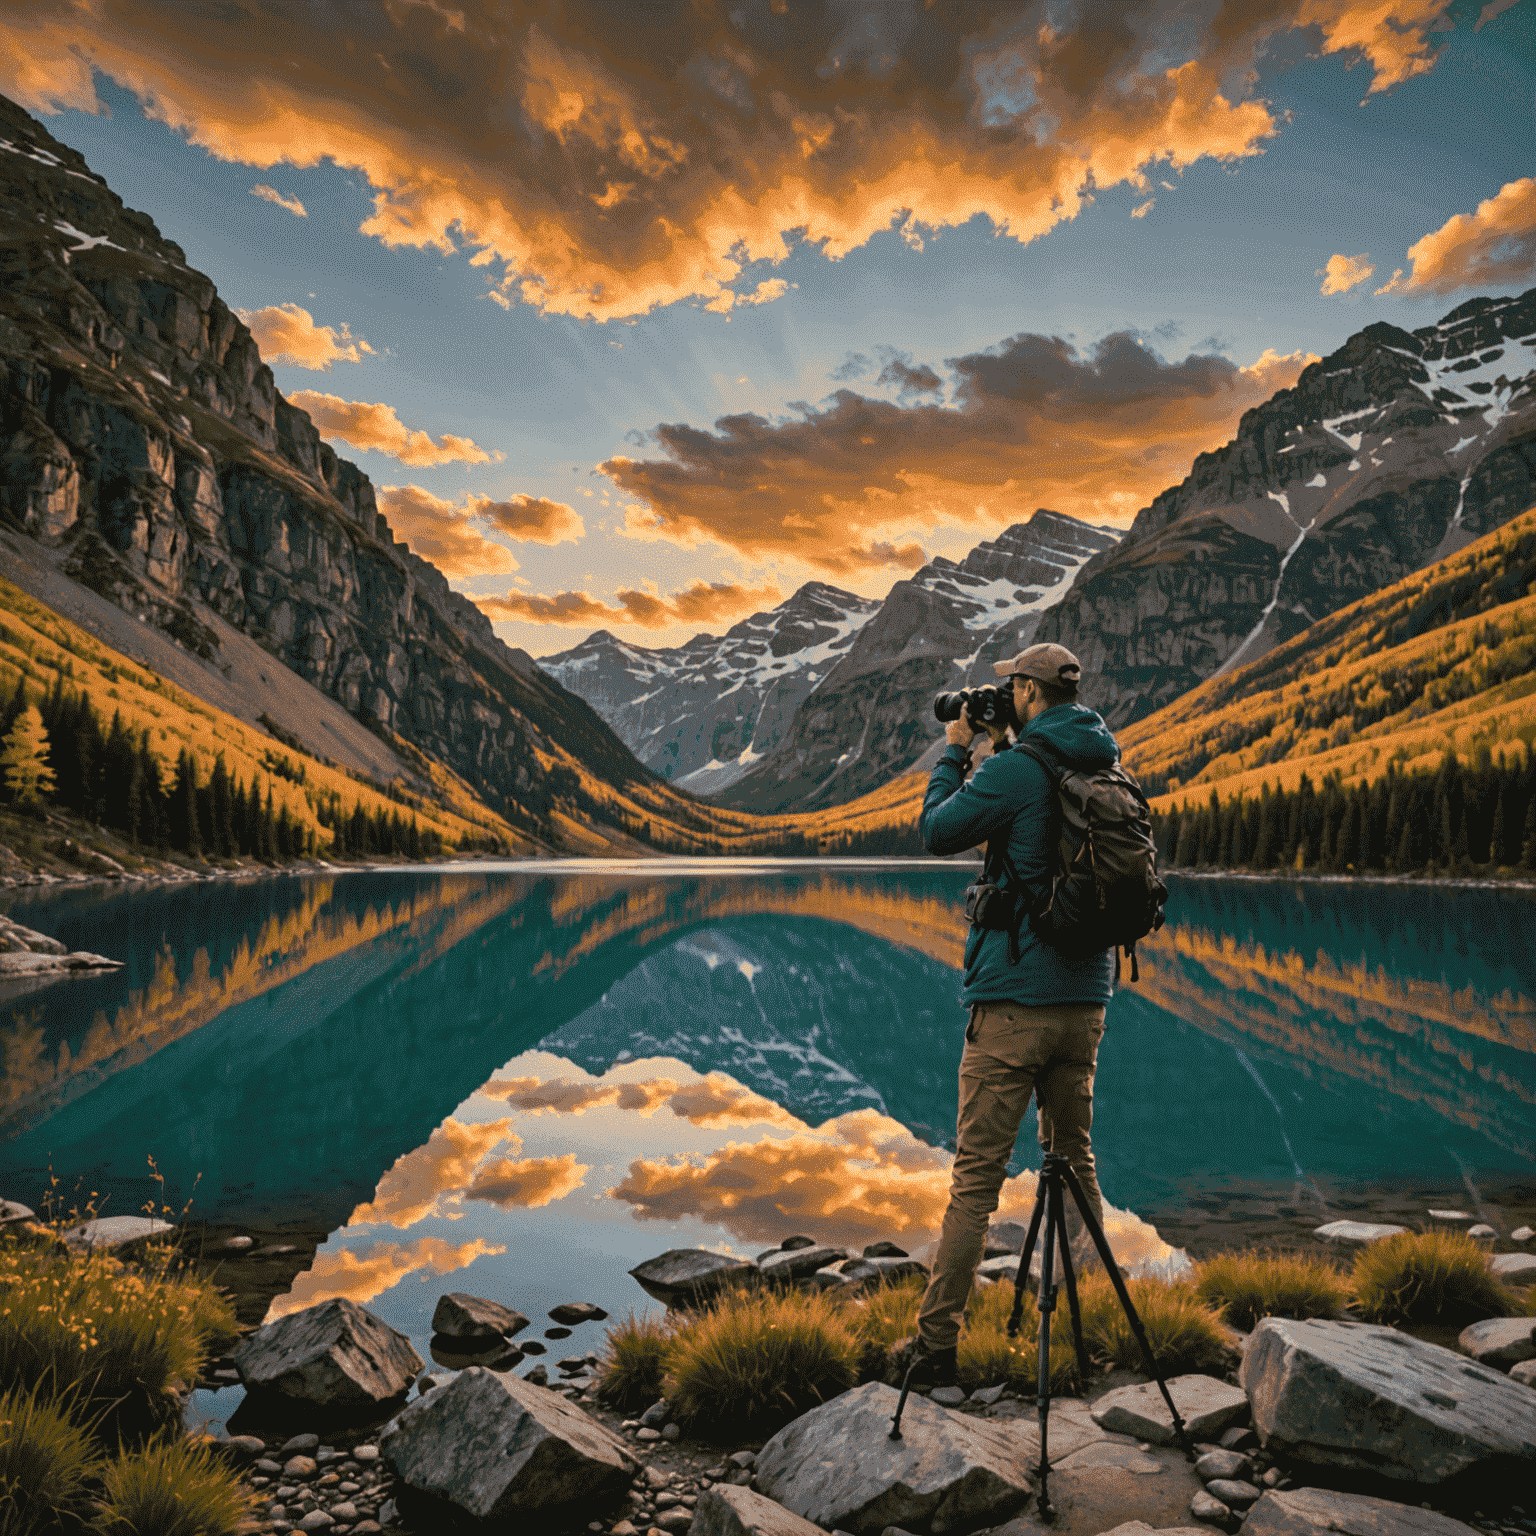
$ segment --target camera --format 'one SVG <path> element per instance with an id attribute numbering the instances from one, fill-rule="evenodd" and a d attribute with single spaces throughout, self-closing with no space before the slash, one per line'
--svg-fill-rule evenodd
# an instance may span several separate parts
<path id="1" fill-rule="evenodd" d="M 1013 692 L 1010 686 L 986 685 L 937 694 L 934 701 L 934 714 L 939 721 L 948 722 L 959 720 L 964 713 L 978 727 L 991 725 L 1016 728 L 1018 724 L 1013 707 Z"/>

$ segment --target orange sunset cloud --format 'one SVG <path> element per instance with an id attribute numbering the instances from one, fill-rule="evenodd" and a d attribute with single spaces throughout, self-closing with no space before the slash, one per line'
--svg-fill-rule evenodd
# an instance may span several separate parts
<path id="1" fill-rule="evenodd" d="M 376 502 L 393 530 L 418 555 L 432 562 L 449 578 L 515 572 L 520 564 L 505 546 L 484 537 L 468 513 L 415 485 L 379 487 Z"/>
<path id="2" fill-rule="evenodd" d="M 319 1254 L 310 1270 L 297 1276 L 288 1294 L 274 1298 L 264 1320 L 269 1322 L 325 1300 L 343 1297 L 364 1305 L 412 1274 L 441 1276 L 468 1266 L 481 1256 L 505 1253 L 505 1247 L 476 1239 L 455 1247 L 438 1238 L 428 1237 L 407 1245 L 388 1242 L 376 1244 L 360 1255 L 347 1248 Z"/>
<path id="3" fill-rule="evenodd" d="M 13 0 L 0 15 L 0 89 L 33 110 L 101 109 L 94 71 L 118 81 L 157 117 L 222 159 L 254 166 L 335 164 L 364 176 L 375 197 L 362 231 L 389 246 L 472 251 L 499 302 L 607 321 L 690 299 L 716 310 L 777 298 L 780 280 L 753 269 L 810 246 L 833 260 L 893 229 L 911 244 L 979 216 L 1023 244 L 1038 239 L 1115 186 L 1149 192 L 1149 172 L 1254 157 L 1281 128 L 1279 115 L 1251 93 L 1255 63 L 1278 37 L 1304 28 L 1321 51 L 1364 61 L 1372 95 L 1429 69 L 1450 0 L 1272 0 L 1193 12 L 1177 0 L 1069 12 L 1040 1 L 977 0 L 955 7 L 889 5 L 855 13 L 823 0 L 780 6 L 629 8 L 620 27 L 600 0 L 509 8 L 489 0 L 353 8 L 343 15 L 326 8 L 192 7 L 149 0 Z"/>
<path id="4" fill-rule="evenodd" d="M 476 599 L 477 605 L 492 619 L 520 619 L 535 622 L 585 626 L 592 624 L 632 624 L 648 629 L 661 629 L 675 623 L 709 624 L 731 620 L 782 600 L 783 594 L 772 582 L 756 588 L 737 583 L 695 583 L 665 599 L 643 591 L 621 589 L 613 606 L 582 591 L 562 592 L 551 596 L 517 593 Z"/>
<path id="5" fill-rule="evenodd" d="M 682 1085 L 673 1079 L 657 1078 L 621 1083 L 587 1082 L 559 1079 L 546 1082 L 536 1077 L 490 1081 L 480 1092 L 526 1112 L 550 1111 L 577 1116 L 592 1108 L 613 1107 L 647 1117 L 663 1106 L 695 1126 L 760 1123 L 790 1127 L 801 1124 L 787 1111 L 721 1073 L 710 1073 L 698 1082 Z"/>
<path id="6" fill-rule="evenodd" d="M 1536 178 L 1527 177 L 1505 184 L 1498 193 L 1480 203 L 1472 214 L 1456 214 L 1439 229 L 1424 236 L 1407 250 L 1412 269 L 1406 281 L 1399 282 L 1396 274 L 1390 288 L 1407 292 L 1446 294 L 1464 287 L 1489 287 L 1528 278 L 1536 268 Z"/>
<path id="7" fill-rule="evenodd" d="M 454 1200 L 472 1183 L 476 1168 L 497 1149 L 508 1146 L 514 1153 L 521 1148 L 521 1138 L 512 1130 L 510 1117 L 487 1123 L 464 1123 L 450 1116 L 431 1134 L 426 1143 L 401 1156 L 379 1181 L 373 1200 L 354 1209 L 349 1225 L 384 1223 L 403 1229 L 430 1215 L 461 1216 L 462 1212 L 452 1208 Z"/>
<path id="8" fill-rule="evenodd" d="M 375 351 L 364 339 L 353 337 L 344 322 L 339 329 L 316 325 L 311 315 L 295 302 L 250 311 L 236 311 L 250 330 L 264 361 L 270 364 L 282 364 L 326 372 L 335 361 L 360 362 L 363 354 L 371 354 Z M 320 396 L 323 401 L 334 397 Z"/>
<path id="9" fill-rule="evenodd" d="M 958 379 L 955 403 L 896 404 L 839 388 L 826 408 L 799 407 L 799 414 L 777 422 L 747 414 L 720 418 L 712 432 L 683 425 L 660 425 L 652 435 L 668 457 L 643 460 L 616 457 L 601 467 L 637 503 L 625 514 L 631 534 L 682 540 L 712 539 L 753 559 L 790 555 L 839 577 L 882 563 L 910 569 L 923 559 L 917 547 L 894 548 L 881 537 L 906 526 L 1007 522 L 1040 504 L 1090 520 L 1130 516 L 1163 488 L 1184 478 L 1194 457 L 1231 436 L 1243 411 L 1293 383 L 1313 356 L 1266 354 L 1248 368 L 1212 355 L 1167 364 L 1131 334 L 1109 335 L 1084 354 L 1059 337 L 1017 335 L 989 351 L 946 360 Z M 901 384 L 917 371 L 906 364 L 886 381 Z"/>
<path id="10" fill-rule="evenodd" d="M 480 464 L 502 459 L 503 454 L 487 452 L 468 438 L 446 433 L 436 442 L 426 431 L 407 427 L 388 404 L 345 400 L 337 396 L 301 389 L 287 396 L 291 404 L 307 412 L 321 436 L 339 438 L 359 450 L 377 450 L 416 468 L 455 462 Z"/>
<path id="11" fill-rule="evenodd" d="M 466 1198 L 495 1204 L 503 1209 L 540 1207 L 562 1198 L 580 1188 L 589 1166 L 578 1163 L 573 1153 L 555 1157 L 533 1158 L 519 1161 L 504 1159 L 488 1163 L 478 1170 L 474 1180 L 466 1192 Z"/>

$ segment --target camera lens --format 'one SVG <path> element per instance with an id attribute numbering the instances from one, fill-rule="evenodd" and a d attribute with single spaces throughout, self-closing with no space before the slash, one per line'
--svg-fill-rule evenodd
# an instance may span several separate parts
<path id="1" fill-rule="evenodd" d="M 958 692 L 942 692 L 935 697 L 933 706 L 936 719 L 942 722 L 950 722 L 958 720 L 964 711 L 965 701 L 963 694 Z"/>

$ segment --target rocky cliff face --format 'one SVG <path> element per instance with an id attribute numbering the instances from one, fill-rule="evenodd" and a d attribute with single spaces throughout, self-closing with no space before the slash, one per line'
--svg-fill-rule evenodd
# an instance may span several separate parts
<path id="1" fill-rule="evenodd" d="M 655 783 L 589 707 L 495 637 L 484 614 L 390 534 L 367 477 L 321 442 L 308 416 L 284 402 L 247 329 L 146 216 L 126 208 L 84 161 L 13 104 L 0 97 L 0 519 L 45 547 L 68 574 L 215 662 L 217 639 L 206 617 L 215 613 L 389 740 L 406 742 L 457 772 L 496 810 L 547 841 L 559 842 L 548 757 L 573 758 L 609 784 Z"/>
<path id="2" fill-rule="evenodd" d="M 1368 327 L 1263 405 L 1245 414 L 1233 442 L 1196 460 L 1190 476 L 1141 512 L 1122 543 L 1092 560 L 1065 599 L 1042 617 L 1036 637 L 1069 645 L 1084 662 L 1088 697 L 1116 726 L 1144 716 L 1211 676 L 1249 663 L 1325 615 L 1457 549 L 1536 503 L 1536 295 L 1536 288 L 1517 298 L 1470 300 L 1433 326 L 1410 333 L 1383 323 Z"/>
<path id="3" fill-rule="evenodd" d="M 1040 614 L 1067 593 L 1090 558 L 1114 547 L 1119 534 L 1044 509 L 972 550 L 959 564 L 940 557 L 895 587 L 820 684 L 801 702 L 779 748 L 716 797 L 722 804 L 763 812 L 841 804 L 876 788 L 915 763 L 942 733 L 931 708 L 935 692 L 995 679 L 991 663 L 1032 644 Z"/>
<path id="4" fill-rule="evenodd" d="M 571 650 L 540 659 L 539 665 L 566 687 L 588 701 L 643 763 L 693 792 L 711 793 L 727 787 L 778 746 L 799 704 L 824 678 L 881 604 L 819 582 L 807 583 L 777 608 L 742 620 L 722 637 L 701 634 L 682 647 L 654 649 L 626 644 L 605 631 L 597 631 Z"/>

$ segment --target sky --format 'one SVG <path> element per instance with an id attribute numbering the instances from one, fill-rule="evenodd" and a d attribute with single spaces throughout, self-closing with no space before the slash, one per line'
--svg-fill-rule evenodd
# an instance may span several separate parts
<path id="1" fill-rule="evenodd" d="M 9 0 L 0 13 L 0 91 L 34 113 L 186 252 L 251 327 L 283 393 L 372 478 L 393 530 L 475 599 L 507 642 L 547 656 L 600 628 L 651 647 L 722 629 L 815 579 L 876 598 L 936 553 L 955 558 L 1042 506 L 1121 528 L 1256 406 L 1370 322 L 1423 327 L 1474 295 L 1519 293 L 1536 280 L 1536 0 L 694 0 L 529 0 Z"/>

